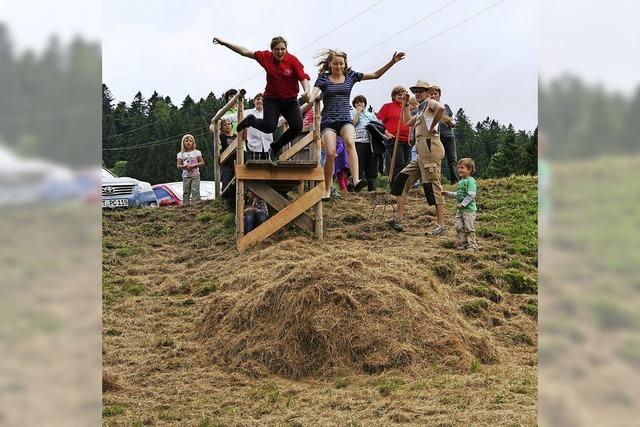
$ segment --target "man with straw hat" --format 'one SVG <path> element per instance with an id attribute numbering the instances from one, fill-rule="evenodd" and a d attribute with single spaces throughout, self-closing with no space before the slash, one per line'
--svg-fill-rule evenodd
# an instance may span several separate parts
<path id="1" fill-rule="evenodd" d="M 425 196 L 427 203 L 431 206 L 435 205 L 437 218 L 437 226 L 426 234 L 434 236 L 440 235 L 445 231 L 444 218 L 444 200 L 440 178 L 440 165 L 444 155 L 444 150 L 438 134 L 438 124 L 442 117 L 445 110 L 444 105 L 435 100 L 436 93 L 426 81 L 420 80 L 410 88 L 420 103 L 417 115 L 410 117 L 408 108 L 403 109 L 402 121 L 406 126 L 415 126 L 418 159 L 412 161 L 400 172 L 392 184 L 391 194 L 397 196 L 397 215 L 388 222 L 397 231 L 404 231 L 403 219 L 407 194 L 415 182 L 421 177 Z M 405 94 L 403 101 L 408 107 L 409 95 Z"/>

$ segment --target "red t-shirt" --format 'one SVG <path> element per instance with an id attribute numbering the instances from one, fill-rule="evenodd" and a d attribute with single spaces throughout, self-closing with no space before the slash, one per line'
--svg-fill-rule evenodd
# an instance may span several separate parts
<path id="1" fill-rule="evenodd" d="M 395 134 L 398 129 L 398 124 L 400 123 L 398 142 L 408 143 L 409 135 L 409 127 L 405 126 L 401 121 L 400 112 L 401 114 L 402 104 L 394 101 L 383 105 L 377 114 L 377 116 L 382 122 L 389 133 L 395 136 Z"/>
<path id="2" fill-rule="evenodd" d="M 304 71 L 303 66 L 297 58 L 287 52 L 284 56 L 282 60 L 278 62 L 274 57 L 271 51 L 255 51 L 254 56 L 257 62 L 266 70 L 267 80 L 264 96 L 282 99 L 296 98 L 299 91 L 298 82 L 302 80 L 309 80 L 310 78 Z"/>

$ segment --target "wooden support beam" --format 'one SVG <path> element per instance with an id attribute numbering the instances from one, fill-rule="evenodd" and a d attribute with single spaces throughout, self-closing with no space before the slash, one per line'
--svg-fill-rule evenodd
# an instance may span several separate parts
<path id="1" fill-rule="evenodd" d="M 236 241 L 239 241 L 244 234 L 244 207 L 245 195 L 244 188 L 245 190 L 244 181 L 240 179 L 236 179 Z M 235 165 L 244 165 L 244 143 L 241 135 L 237 135 L 236 141 L 234 141 L 236 146 L 236 156 Z M 242 121 L 244 114 L 244 97 L 242 96 L 238 98 L 237 124 Z"/>
<path id="2" fill-rule="evenodd" d="M 237 145 L 237 137 L 223 152 L 220 156 L 220 163 L 221 165 L 225 163 L 232 154 L 235 154 L 236 149 Z"/>
<path id="3" fill-rule="evenodd" d="M 315 205 L 315 215 L 314 222 L 315 230 L 315 235 L 318 240 L 323 240 L 323 203 L 319 203 Z M 324 193 L 324 182 L 315 183 L 314 181 L 309 182 L 310 189 L 318 188 L 322 188 Z"/>
<path id="4" fill-rule="evenodd" d="M 246 180 L 295 181 L 305 180 L 316 181 L 324 181 L 324 170 L 320 167 L 315 167 L 312 169 L 281 166 L 264 168 L 252 167 L 248 167 L 245 165 L 236 165 L 235 172 L 236 179 L 240 180 L 242 179 Z"/>
<path id="5" fill-rule="evenodd" d="M 235 185 L 236 181 L 235 177 L 232 177 L 232 178 L 226 186 L 222 189 L 221 194 L 222 195 L 224 196 L 231 187 Z"/>
<path id="6" fill-rule="evenodd" d="M 314 136 L 313 132 L 310 132 L 302 138 L 287 150 L 279 156 L 278 160 L 282 161 L 290 159 L 292 157 L 303 149 L 313 141 Z"/>
<path id="7" fill-rule="evenodd" d="M 237 248 L 239 252 L 242 252 L 252 245 L 265 239 L 296 218 L 316 204 L 321 202 L 321 199 L 324 194 L 324 189 L 322 185 L 318 185 L 312 190 L 306 193 L 255 229 L 248 234 L 241 237 L 237 242 Z"/>
<path id="8" fill-rule="evenodd" d="M 246 181 L 246 187 L 271 206 L 278 211 L 282 211 L 286 207 L 292 203 L 292 201 L 287 199 L 265 183 Z M 301 214 L 301 215 L 292 221 L 296 225 L 302 229 L 311 233 L 314 231 L 314 224 L 313 219 L 304 213 Z"/>
<path id="9" fill-rule="evenodd" d="M 221 184 L 219 159 L 220 157 L 220 147 L 219 132 L 217 127 L 218 123 L 213 123 L 213 140 L 214 148 L 213 146 L 214 166 L 214 171 L 215 199 L 219 198 L 221 194 Z"/>

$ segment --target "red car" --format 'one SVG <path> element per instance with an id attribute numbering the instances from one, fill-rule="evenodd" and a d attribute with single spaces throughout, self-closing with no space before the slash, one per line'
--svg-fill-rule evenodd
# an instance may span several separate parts
<path id="1" fill-rule="evenodd" d="M 155 193 L 159 206 L 169 206 L 173 205 L 178 206 L 182 206 L 183 202 L 182 198 L 183 192 L 183 182 L 172 182 L 170 183 L 166 183 L 153 185 L 152 187 Z M 215 181 L 201 181 L 200 188 L 201 200 L 213 200 L 215 197 Z"/>

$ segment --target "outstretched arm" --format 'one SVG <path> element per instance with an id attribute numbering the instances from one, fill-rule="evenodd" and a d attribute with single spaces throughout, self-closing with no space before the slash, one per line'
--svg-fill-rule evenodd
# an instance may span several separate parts
<path id="1" fill-rule="evenodd" d="M 373 73 L 367 73 L 363 75 L 362 80 L 378 79 L 396 63 L 405 58 L 404 52 L 395 52 L 390 61 L 381 68 Z"/>
<path id="2" fill-rule="evenodd" d="M 212 41 L 214 44 L 218 44 L 224 46 L 237 53 L 241 55 L 251 59 L 255 59 L 254 52 L 246 48 L 224 41 L 220 38 L 214 37 Z"/>

